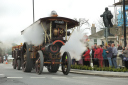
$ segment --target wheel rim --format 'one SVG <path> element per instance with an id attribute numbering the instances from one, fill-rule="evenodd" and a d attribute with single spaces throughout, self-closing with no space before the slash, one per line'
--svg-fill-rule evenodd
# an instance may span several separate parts
<path id="1" fill-rule="evenodd" d="M 63 63 L 63 68 L 64 72 L 66 72 L 68 67 L 68 61 L 67 63 L 68 59 L 67 61 L 67 56 L 68 55 L 64 56 Z"/>
<path id="2" fill-rule="evenodd" d="M 41 74 L 43 69 L 44 59 L 42 51 L 38 51 L 37 57 L 39 58 L 36 60 L 36 72 L 39 74 Z"/>
<path id="3" fill-rule="evenodd" d="M 26 66 L 26 62 L 25 60 L 22 66 L 23 71 L 25 71 Z"/>
<path id="4" fill-rule="evenodd" d="M 37 62 L 36 67 L 36 73 L 40 74 L 40 69 L 41 71 L 40 66 L 40 58 L 35 62 Z"/>
<path id="5" fill-rule="evenodd" d="M 62 71 L 65 75 L 69 75 L 68 74 L 70 70 L 71 64 L 71 58 L 69 53 L 67 52 L 65 52 L 62 57 Z"/>

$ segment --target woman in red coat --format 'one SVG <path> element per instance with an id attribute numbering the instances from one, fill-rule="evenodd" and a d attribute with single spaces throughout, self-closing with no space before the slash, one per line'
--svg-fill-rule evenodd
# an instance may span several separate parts
<path id="1" fill-rule="evenodd" d="M 88 46 L 87 49 L 87 50 L 83 56 L 84 57 L 83 64 L 84 65 L 90 66 L 90 50 Z"/>
<path id="2" fill-rule="evenodd" d="M 99 61 L 95 59 L 99 59 L 100 54 L 100 50 L 97 45 L 94 53 L 94 58 L 95 64 L 93 65 L 97 65 L 99 68 Z"/>
<path id="3" fill-rule="evenodd" d="M 103 66 L 103 58 L 102 54 L 103 52 L 102 45 L 100 45 L 100 54 L 99 63 L 102 68 Z"/>
<path id="4" fill-rule="evenodd" d="M 98 62 L 101 67 L 103 67 L 103 63 L 102 65 L 103 62 L 103 58 L 102 55 L 103 49 L 99 47 L 101 46 L 97 46 L 97 50 L 96 48 L 94 55 L 94 58 L 98 58 Z"/>

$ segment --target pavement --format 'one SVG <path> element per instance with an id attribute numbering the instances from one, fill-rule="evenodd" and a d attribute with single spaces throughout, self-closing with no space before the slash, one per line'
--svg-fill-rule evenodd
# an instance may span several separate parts
<path id="1" fill-rule="evenodd" d="M 100 71 L 86 70 L 72 69 L 71 68 L 70 73 L 82 74 L 89 75 L 101 76 L 108 77 L 127 77 L 128 79 L 128 72 L 116 72 L 104 71 Z M 60 71 L 62 71 L 60 67 L 59 70 Z"/>
<path id="2" fill-rule="evenodd" d="M 67 75 L 63 75 L 63 73 L 59 71 L 56 73 L 49 73 L 47 69 L 47 68 L 44 67 L 43 71 L 41 75 L 38 75 L 35 71 L 35 69 L 31 70 L 33 71 L 29 73 L 25 72 L 21 71 L 23 70 L 19 70 L 13 69 L 13 68 L 11 64 L 1 64 L 0 62 L 0 85 L 127 85 L 128 83 L 128 78 L 113 77 L 109 77 L 90 75 L 85 75 L 76 73 L 70 73 Z M 70 71 L 72 72 L 72 70 Z"/>

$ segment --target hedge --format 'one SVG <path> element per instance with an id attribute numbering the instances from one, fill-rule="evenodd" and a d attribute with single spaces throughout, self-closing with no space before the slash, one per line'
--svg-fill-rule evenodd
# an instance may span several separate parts
<path id="1" fill-rule="evenodd" d="M 71 65 L 71 68 L 74 69 L 87 70 L 101 71 L 105 71 L 118 72 L 128 72 L 128 69 L 126 68 L 117 68 L 117 69 L 113 67 L 102 67 L 104 68 L 95 66 L 93 68 L 89 66 L 83 65 L 85 66 L 79 65 Z"/>

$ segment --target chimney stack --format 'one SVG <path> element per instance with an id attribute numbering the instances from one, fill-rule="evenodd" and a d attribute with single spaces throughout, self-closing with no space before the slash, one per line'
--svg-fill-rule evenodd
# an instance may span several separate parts
<path id="1" fill-rule="evenodd" d="M 96 29 L 95 24 L 92 24 L 91 30 L 91 34 L 92 34 L 96 33 Z"/>

